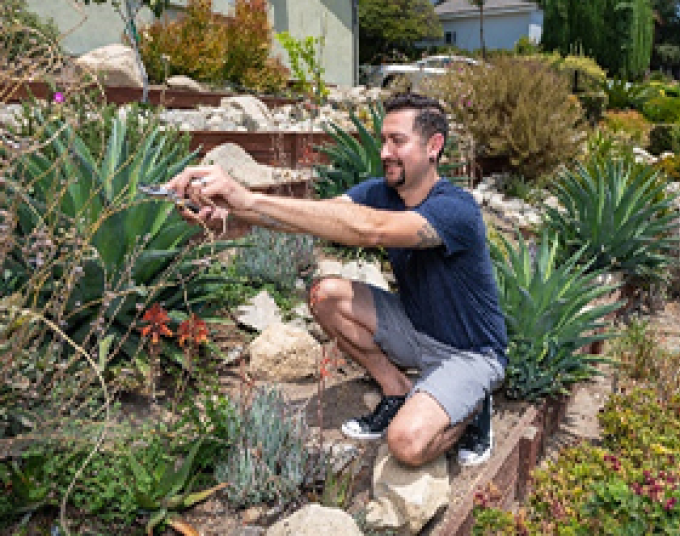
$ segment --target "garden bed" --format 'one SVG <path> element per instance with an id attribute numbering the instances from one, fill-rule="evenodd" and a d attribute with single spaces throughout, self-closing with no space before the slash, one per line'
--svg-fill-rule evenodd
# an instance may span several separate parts
<path id="1" fill-rule="evenodd" d="M 157 86 L 151 86 L 148 91 L 148 103 L 156 106 L 161 105 L 167 108 L 184 109 L 193 109 L 199 106 L 219 106 L 223 98 L 239 95 L 239 93 L 224 91 L 209 91 L 201 92 Z M 38 81 L 19 81 L 7 83 L 0 83 L 0 100 L 5 103 L 16 103 L 25 101 L 32 96 L 42 99 L 50 98 L 53 91 L 46 82 Z M 141 88 L 121 86 L 109 86 L 103 87 L 93 84 L 90 88 L 98 94 L 103 89 L 103 100 L 109 103 L 122 104 L 141 102 L 143 93 Z M 258 99 L 265 103 L 268 107 L 273 108 L 289 104 L 299 103 L 301 99 L 292 97 L 258 96 Z"/>

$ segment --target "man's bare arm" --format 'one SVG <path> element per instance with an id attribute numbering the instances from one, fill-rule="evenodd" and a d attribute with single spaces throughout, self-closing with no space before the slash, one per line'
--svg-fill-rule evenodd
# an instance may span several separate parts
<path id="1" fill-rule="evenodd" d="M 441 244 L 441 240 L 433 227 L 420 215 L 413 211 L 391 211 L 375 209 L 353 203 L 349 198 L 342 197 L 329 200 L 310 200 L 287 198 L 263 194 L 254 193 L 249 204 L 249 212 L 259 214 L 262 224 L 269 226 L 272 221 L 304 233 L 313 234 L 325 239 L 349 245 L 369 247 L 377 246 L 426 248 L 435 247 Z"/>

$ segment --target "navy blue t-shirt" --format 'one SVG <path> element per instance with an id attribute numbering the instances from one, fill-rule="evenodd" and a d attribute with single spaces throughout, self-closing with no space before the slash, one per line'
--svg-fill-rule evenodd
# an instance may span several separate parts
<path id="1" fill-rule="evenodd" d="M 416 329 L 457 349 L 481 351 L 492 349 L 505 366 L 507 339 L 504 317 L 498 301 L 498 293 L 486 240 L 486 230 L 480 209 L 468 192 L 442 179 L 437 182 L 425 200 L 418 206 L 408 209 L 395 190 L 386 185 L 383 178 L 368 180 L 351 188 L 347 194 L 355 203 L 386 210 L 414 210 L 426 219 L 437 232 L 443 243 L 440 247 L 422 249 L 400 248 L 387 248 L 389 258 L 399 289 L 399 293 L 406 312 Z"/>

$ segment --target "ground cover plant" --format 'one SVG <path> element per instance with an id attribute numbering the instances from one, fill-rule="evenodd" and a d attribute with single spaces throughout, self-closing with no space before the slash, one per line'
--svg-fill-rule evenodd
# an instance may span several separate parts
<path id="1" fill-rule="evenodd" d="M 492 497 L 490 490 L 482 490 L 476 497 L 476 519 L 475 534 L 535 535 L 544 534 L 675 534 L 680 528 L 680 475 L 677 470 L 677 461 L 680 450 L 678 412 L 680 405 L 677 376 L 678 352 L 666 350 L 659 335 L 644 321 L 635 319 L 623 332 L 621 337 L 611 349 L 622 365 L 618 370 L 617 391 L 609 399 L 599 417 L 603 432 L 602 444 L 583 443 L 562 450 L 558 459 L 533 474 L 534 489 L 525 505 L 515 515 L 487 507 Z"/>

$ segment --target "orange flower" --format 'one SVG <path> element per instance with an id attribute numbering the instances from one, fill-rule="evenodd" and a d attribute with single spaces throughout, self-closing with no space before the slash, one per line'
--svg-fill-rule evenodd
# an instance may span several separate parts
<path id="1" fill-rule="evenodd" d="M 161 336 L 172 336 L 173 332 L 166 325 L 169 320 L 167 313 L 158 303 L 154 303 L 151 308 L 144 313 L 142 320 L 148 322 L 149 324 L 141 329 L 142 335 L 144 337 L 151 337 L 152 344 L 158 344 Z"/>
<path id="2" fill-rule="evenodd" d="M 206 323 L 193 313 L 189 318 L 181 323 L 178 329 L 179 345 L 184 346 L 185 341 L 193 342 L 195 344 L 199 344 L 207 342 L 208 329 Z"/>

